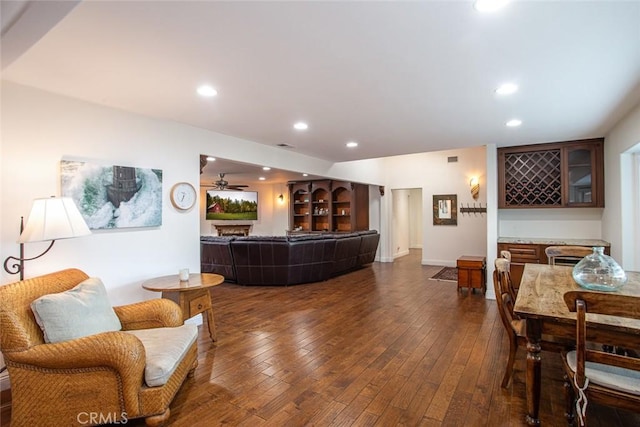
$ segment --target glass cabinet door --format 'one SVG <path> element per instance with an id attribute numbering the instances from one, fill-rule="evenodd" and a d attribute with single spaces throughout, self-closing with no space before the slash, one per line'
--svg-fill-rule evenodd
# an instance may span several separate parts
<path id="1" fill-rule="evenodd" d="M 594 195 L 593 180 L 595 155 L 594 150 L 590 147 L 578 147 L 574 148 L 567 148 L 567 185 L 566 204 L 571 205 L 589 205 L 594 203 Z"/>

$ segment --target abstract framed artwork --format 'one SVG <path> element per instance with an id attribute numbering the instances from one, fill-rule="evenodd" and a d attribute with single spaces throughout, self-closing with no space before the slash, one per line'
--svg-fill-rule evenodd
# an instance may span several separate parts
<path id="1" fill-rule="evenodd" d="M 61 192 L 63 197 L 69 197 L 73 199 L 91 230 L 143 227 L 159 227 L 162 223 L 162 170 L 114 165 L 108 166 L 79 161 L 61 160 Z"/>
<path id="2" fill-rule="evenodd" d="M 457 225 L 457 197 L 456 193 L 451 195 L 433 195 L 433 225 Z"/>

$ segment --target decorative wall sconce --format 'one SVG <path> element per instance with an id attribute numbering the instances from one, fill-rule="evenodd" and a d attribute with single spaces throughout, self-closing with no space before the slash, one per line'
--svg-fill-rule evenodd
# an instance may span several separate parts
<path id="1" fill-rule="evenodd" d="M 20 246 L 20 253 L 19 257 L 8 256 L 4 262 L 4 270 L 10 274 L 20 274 L 20 280 L 24 280 L 24 262 L 34 260 L 41 257 L 49 251 L 56 240 L 83 236 L 92 234 L 72 199 L 52 197 L 34 200 L 30 213 L 25 226 L 23 217 L 21 217 L 19 242 Z M 24 258 L 24 242 L 52 241 L 46 250 L 39 255 L 31 258 Z"/>
<path id="2" fill-rule="evenodd" d="M 471 194 L 474 200 L 479 198 L 479 181 L 477 177 L 472 177 L 469 183 L 471 190 Z"/>
<path id="3" fill-rule="evenodd" d="M 279 194 L 278 198 L 278 202 L 281 204 L 285 203 L 284 202 L 284 196 L 281 192 L 281 194 Z"/>

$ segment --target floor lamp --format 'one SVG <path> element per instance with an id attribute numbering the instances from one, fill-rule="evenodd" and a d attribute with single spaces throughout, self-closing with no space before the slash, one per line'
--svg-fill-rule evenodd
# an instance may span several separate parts
<path id="1" fill-rule="evenodd" d="M 4 260 L 4 270 L 10 274 L 20 274 L 20 280 L 24 280 L 24 263 L 41 257 L 49 251 L 56 240 L 83 236 L 92 234 L 72 199 L 64 197 L 35 199 L 25 226 L 22 216 L 20 226 L 20 236 L 18 240 L 20 247 L 19 257 L 10 256 Z M 52 241 L 46 250 L 36 257 L 24 258 L 24 243 L 42 241 Z"/>

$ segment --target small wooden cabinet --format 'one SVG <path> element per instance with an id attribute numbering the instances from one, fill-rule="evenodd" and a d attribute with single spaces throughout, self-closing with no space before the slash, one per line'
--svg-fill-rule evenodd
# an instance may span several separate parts
<path id="1" fill-rule="evenodd" d="M 290 196 L 290 233 L 301 232 L 347 232 L 369 230 L 369 185 L 342 181 L 328 180 L 315 180 L 300 182 L 289 182 Z"/>
<path id="2" fill-rule="evenodd" d="M 467 288 L 470 290 L 481 289 L 483 293 L 486 293 L 486 258 L 478 256 L 463 256 L 457 259 L 458 279 L 458 292 L 462 288 Z"/>
<path id="3" fill-rule="evenodd" d="M 604 207 L 604 163 L 603 138 L 594 139 L 498 148 L 499 208 L 579 207 Z"/>

